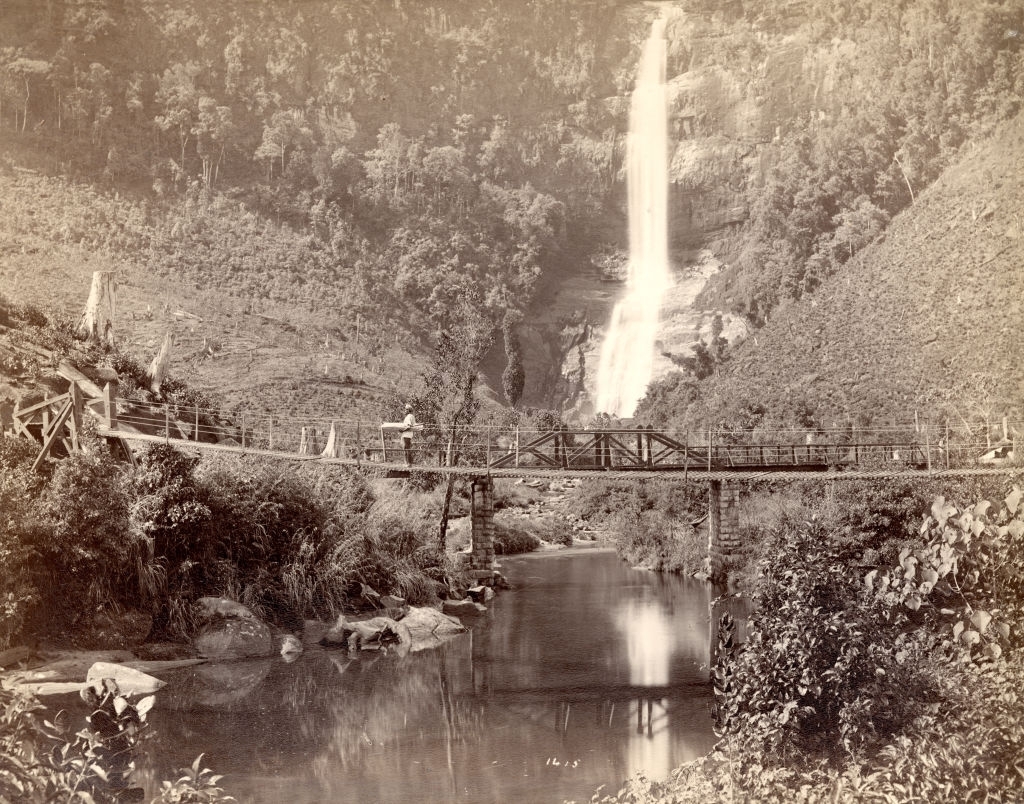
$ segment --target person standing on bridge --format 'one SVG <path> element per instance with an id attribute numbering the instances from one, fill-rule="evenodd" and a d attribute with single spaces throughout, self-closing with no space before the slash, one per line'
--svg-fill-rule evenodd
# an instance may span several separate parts
<path id="1" fill-rule="evenodd" d="M 405 404 L 405 415 L 403 422 L 404 428 L 401 433 L 403 448 L 407 465 L 413 464 L 412 455 L 412 441 L 414 432 L 416 428 L 416 421 L 413 412 L 412 404 Z"/>

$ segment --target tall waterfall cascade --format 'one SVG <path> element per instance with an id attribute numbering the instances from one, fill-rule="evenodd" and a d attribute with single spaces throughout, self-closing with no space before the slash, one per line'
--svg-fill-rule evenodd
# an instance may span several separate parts
<path id="1" fill-rule="evenodd" d="M 595 406 L 597 411 L 620 417 L 632 416 L 652 377 L 655 345 L 662 299 L 672 283 L 668 257 L 667 224 L 668 180 L 668 126 L 667 115 L 665 18 L 655 20 L 643 49 L 631 102 L 626 158 L 627 165 L 629 241 L 629 259 L 625 296 L 615 305 L 606 337 L 602 345 L 597 376 Z"/>

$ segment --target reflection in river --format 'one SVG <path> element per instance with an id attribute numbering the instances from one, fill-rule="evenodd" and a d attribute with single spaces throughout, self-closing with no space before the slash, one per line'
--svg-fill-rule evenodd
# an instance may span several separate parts
<path id="1" fill-rule="evenodd" d="M 630 569 L 610 552 L 593 551 L 505 560 L 503 570 L 515 588 L 500 595 L 489 614 L 472 631 L 435 650 L 405 655 L 309 651 L 290 665 L 278 659 L 181 671 L 159 695 L 151 720 L 158 733 L 146 772 L 149 779 L 166 778 L 204 751 L 206 765 L 227 776 L 221 784 L 241 801 L 534 802 L 586 801 L 600 784 L 615 789 L 631 773 L 641 769 L 654 778 L 665 777 L 670 769 L 707 751 L 712 743 L 707 676 L 709 588 L 698 582 Z"/>

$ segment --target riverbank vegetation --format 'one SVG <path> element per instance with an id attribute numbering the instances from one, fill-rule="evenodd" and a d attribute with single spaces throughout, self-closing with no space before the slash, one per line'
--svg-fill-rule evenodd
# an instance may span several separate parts
<path id="1" fill-rule="evenodd" d="M 1024 739 L 1024 570 L 1024 498 L 1018 486 L 964 484 L 950 498 L 939 494 L 911 524 L 906 516 L 908 496 L 877 486 L 842 492 L 784 513 L 764 529 L 752 584 L 753 612 L 746 644 L 735 648 L 725 621 L 712 674 L 716 692 L 716 727 L 721 739 L 711 755 L 681 768 L 665 783 L 635 778 L 617 795 L 593 798 L 601 802 L 708 801 L 1016 801 L 1024 792 L 1020 760 Z M 887 498 L 871 508 L 854 508 L 847 503 L 864 495 Z"/>
<path id="2" fill-rule="evenodd" d="M 700 536 L 700 526 L 707 514 L 707 495 L 704 487 L 670 481 L 611 481 L 597 479 L 583 481 L 569 502 L 570 513 L 605 533 L 622 557 L 632 564 L 645 566 L 654 570 L 692 574 L 707 571 L 707 551 L 706 536 Z"/>
<path id="3" fill-rule="evenodd" d="M 180 638 L 191 632 L 191 602 L 202 595 L 222 595 L 239 601 L 278 627 L 294 630 L 304 618 L 330 619 L 361 595 L 363 583 L 381 594 L 397 594 L 412 603 L 434 602 L 459 575 L 453 559 L 430 538 L 436 530 L 438 499 L 408 490 L 380 495 L 363 475 L 342 469 L 299 467 L 228 456 L 199 460 L 159 444 L 141 452 L 136 470 L 114 460 L 100 440 L 88 442 L 89 453 L 68 456 L 46 476 L 29 471 L 37 449 L 26 439 L 0 438 L 0 509 L 0 551 L 6 568 L 0 580 L 0 647 L 5 647 L 16 634 L 77 644 L 94 642 L 128 611 L 150 623 L 150 639 Z"/>

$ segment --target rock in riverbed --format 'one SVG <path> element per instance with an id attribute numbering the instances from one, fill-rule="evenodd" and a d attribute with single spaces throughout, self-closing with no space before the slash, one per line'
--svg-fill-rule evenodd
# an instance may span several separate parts
<path id="1" fill-rule="evenodd" d="M 202 598 L 197 603 L 200 617 L 208 620 L 193 643 L 200 656 L 214 660 L 226 660 L 272 656 L 276 651 L 271 629 L 242 604 L 223 598 Z"/>

